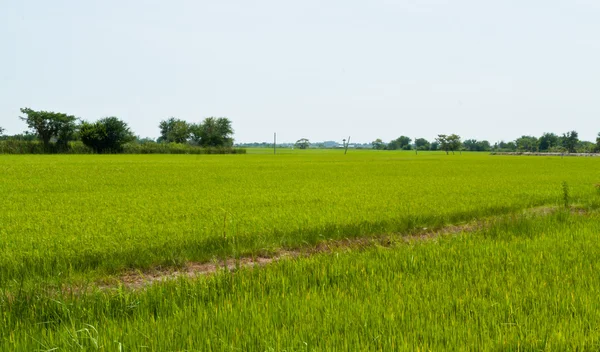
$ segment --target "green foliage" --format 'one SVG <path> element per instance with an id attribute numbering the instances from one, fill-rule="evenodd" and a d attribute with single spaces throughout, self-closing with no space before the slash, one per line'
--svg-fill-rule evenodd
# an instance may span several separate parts
<path id="1" fill-rule="evenodd" d="M 11 135 L 4 135 L 0 136 L 0 140 L 5 141 L 11 140 L 14 141 L 34 141 L 38 140 L 37 135 L 29 132 L 30 131 L 25 131 L 21 134 Z"/>
<path id="2" fill-rule="evenodd" d="M 513 142 L 509 142 L 501 141 L 497 143 L 496 142 L 493 148 L 495 151 L 506 152 L 512 152 L 516 151 L 517 148 L 515 143 Z"/>
<path id="3" fill-rule="evenodd" d="M 445 151 L 447 155 L 451 150 L 454 155 L 454 152 L 460 150 L 462 145 L 461 141 L 461 137 L 455 134 L 447 135 L 441 134 L 436 138 L 436 142 L 439 143 L 439 148 Z"/>
<path id="4" fill-rule="evenodd" d="M 517 151 L 524 152 L 537 152 L 539 143 L 537 138 L 532 136 L 522 136 L 515 141 L 515 142 L 517 149 Z"/>
<path id="5" fill-rule="evenodd" d="M 489 142 L 485 140 L 481 141 L 478 141 L 474 139 L 468 139 L 463 142 L 463 146 L 465 150 L 470 151 L 490 151 L 491 147 Z"/>
<path id="6" fill-rule="evenodd" d="M 383 140 L 379 138 L 372 142 L 371 141 L 372 147 L 373 149 L 378 150 L 382 150 L 386 148 L 386 144 L 382 141 Z"/>
<path id="7" fill-rule="evenodd" d="M 159 143 L 152 141 L 133 141 L 123 145 L 121 153 L 126 154 L 245 154 L 246 150 L 242 148 L 220 147 L 209 147 L 205 148 L 188 144 L 174 143 Z M 38 141 L 11 139 L 0 140 L 0 154 L 46 154 L 48 151 L 44 148 L 42 143 Z M 85 145 L 80 141 L 68 142 L 68 147 L 60 152 L 62 154 L 90 154 L 95 153 L 94 149 Z"/>
<path id="8" fill-rule="evenodd" d="M 571 132 L 564 133 L 562 137 L 561 136 L 561 141 L 562 147 L 563 147 L 570 153 L 575 153 L 578 143 L 579 143 L 578 134 L 576 131 L 569 131 Z"/>
<path id="9" fill-rule="evenodd" d="M 538 144 L 539 151 L 548 151 L 551 149 L 560 145 L 560 137 L 557 135 L 553 133 L 545 133 L 538 139 L 539 145 Z"/>
<path id="10" fill-rule="evenodd" d="M 422 138 L 417 138 L 415 141 L 415 146 L 417 150 L 430 150 L 431 148 L 431 144 L 426 139 Z"/>
<path id="11" fill-rule="evenodd" d="M 20 117 L 37 136 L 43 144 L 46 150 L 51 150 L 51 141 L 54 139 L 58 149 L 65 149 L 69 141 L 74 139 L 75 129 L 76 131 L 76 117 L 62 113 L 43 111 L 36 111 L 29 108 L 21 108 L 20 111 L 27 116 L 25 117 Z"/>
<path id="12" fill-rule="evenodd" d="M 201 147 L 194 145 L 179 143 L 159 143 L 152 141 L 140 142 L 131 142 L 123 145 L 122 153 L 127 154 L 245 154 L 246 150 L 242 148 L 222 147 Z"/>
<path id="13" fill-rule="evenodd" d="M 199 124 L 194 124 L 190 126 L 191 138 L 194 143 L 203 147 L 231 147 L 233 144 L 233 130 L 231 122 L 228 118 L 222 117 L 217 118 L 213 117 L 210 117 L 203 120 L 203 122 Z"/>
<path id="14" fill-rule="evenodd" d="M 386 149 L 391 150 L 411 150 L 412 148 L 411 143 L 412 139 L 406 136 L 400 136 L 400 137 L 394 140 L 393 140 L 387 144 Z"/>
<path id="15" fill-rule="evenodd" d="M 190 137 L 191 133 L 191 126 L 186 121 L 178 119 L 171 117 L 170 119 L 161 121 L 159 125 L 160 131 L 160 136 L 158 142 L 177 143 L 183 143 L 187 142 Z"/>
<path id="16" fill-rule="evenodd" d="M 122 152 L 124 144 L 134 140 L 134 136 L 125 122 L 115 117 L 108 117 L 99 120 L 94 123 L 83 122 L 80 127 L 80 138 L 85 145 L 91 148 L 97 153 L 117 153 Z"/>
<path id="17" fill-rule="evenodd" d="M 295 147 L 299 149 L 308 149 L 310 146 L 310 142 L 309 140 L 305 138 L 302 138 L 295 142 Z"/>
<path id="18" fill-rule="evenodd" d="M 596 144 L 591 142 L 585 141 L 579 141 L 579 142 L 576 147 L 576 152 L 579 153 L 591 153 L 595 152 L 596 146 Z"/>
<path id="19" fill-rule="evenodd" d="M 0 136 L 4 133 L 5 129 L 1 127 L 0 128 Z"/>
<path id="20" fill-rule="evenodd" d="M 20 139 L 8 139 L 6 140 L 0 140 L 0 154 L 46 154 L 50 151 L 44 147 L 42 143 L 36 140 Z M 89 154 L 94 153 L 92 149 L 86 146 L 81 141 L 72 141 L 67 143 L 67 146 L 58 151 L 54 151 L 63 154 Z"/>

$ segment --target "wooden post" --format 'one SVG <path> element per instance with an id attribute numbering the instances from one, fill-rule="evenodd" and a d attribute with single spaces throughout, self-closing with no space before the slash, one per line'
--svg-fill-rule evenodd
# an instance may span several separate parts
<path id="1" fill-rule="evenodd" d="M 347 141 L 346 144 L 345 149 L 345 154 L 344 152 L 345 156 L 347 153 L 348 147 L 350 140 L 350 136 L 349 136 Z"/>

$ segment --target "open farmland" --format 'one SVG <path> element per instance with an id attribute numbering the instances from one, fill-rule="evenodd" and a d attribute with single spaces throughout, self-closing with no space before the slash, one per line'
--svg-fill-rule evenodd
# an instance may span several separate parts
<path id="1" fill-rule="evenodd" d="M 600 196 L 594 185 L 600 182 L 600 159 L 582 158 L 492 156 L 474 153 L 459 154 L 361 151 L 341 152 L 289 151 L 283 154 L 207 155 L 84 155 L 0 156 L 0 288 L 0 346 L 7 350 L 96 349 L 153 350 L 274 350 L 405 349 L 566 348 L 598 349 L 600 315 L 596 298 L 600 289 L 596 263 L 600 257 L 598 215 Z M 121 273 L 182 266 L 189 262 L 212 262 L 249 256 L 265 256 L 283 249 L 307 248 L 326 241 L 389 235 L 401 236 L 422 230 L 466 223 L 492 217 L 490 226 L 454 236 L 444 236 L 407 244 L 401 241 L 365 249 L 339 249 L 312 257 L 283 260 L 266 267 L 160 283 L 136 290 L 117 288 Z M 577 210 L 526 211 L 530 209 L 555 209 L 566 201 L 563 183 L 567 184 L 567 202 Z"/>

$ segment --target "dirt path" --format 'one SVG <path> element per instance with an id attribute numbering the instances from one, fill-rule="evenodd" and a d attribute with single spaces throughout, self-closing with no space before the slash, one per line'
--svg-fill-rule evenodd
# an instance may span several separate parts
<path id="1" fill-rule="evenodd" d="M 96 285 L 102 290 L 122 288 L 131 289 L 141 289 L 154 283 L 177 279 L 181 277 L 192 278 L 213 274 L 224 270 L 232 272 L 241 268 L 254 267 L 261 267 L 280 260 L 294 258 L 305 257 L 322 253 L 329 253 L 339 250 L 347 249 L 358 250 L 375 246 L 383 246 L 387 247 L 400 242 L 407 243 L 434 239 L 441 236 L 454 235 L 467 232 L 472 232 L 487 227 L 501 219 L 513 215 L 534 215 L 543 216 L 554 212 L 559 208 L 553 207 L 538 207 L 516 213 L 493 217 L 457 225 L 450 225 L 435 229 L 422 228 L 409 233 L 326 241 L 313 246 L 293 249 L 282 249 L 268 256 L 250 256 L 235 258 L 220 259 L 209 262 L 189 262 L 182 268 L 158 268 L 142 271 L 138 270 L 125 273 L 112 280 Z"/>

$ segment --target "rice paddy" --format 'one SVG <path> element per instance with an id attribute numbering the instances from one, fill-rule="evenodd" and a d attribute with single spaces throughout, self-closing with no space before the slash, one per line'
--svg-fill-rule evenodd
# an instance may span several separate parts
<path id="1" fill-rule="evenodd" d="M 249 351 L 396 350 L 485 350 L 496 349 L 533 350 L 598 350 L 600 337 L 597 264 L 600 254 L 599 196 L 594 185 L 600 182 L 600 159 L 579 158 L 494 156 L 476 153 L 460 154 L 358 151 L 348 153 L 300 151 L 271 155 L 251 152 L 239 155 L 0 155 L 0 348 L 4 350 L 237 350 Z M 210 275 L 163 281 L 134 290 L 118 283 L 123 272 L 178 269 L 190 262 L 213 263 L 312 247 L 329 241 L 388 236 L 390 243 L 348 248 L 341 246 L 325 253 L 282 259 L 262 267 L 241 267 L 236 271 L 220 270 Z M 399 240 L 412 233 L 485 219 L 493 219 L 486 227 L 409 242 Z M 547 212 L 527 212 L 531 209 L 554 209 Z"/>

